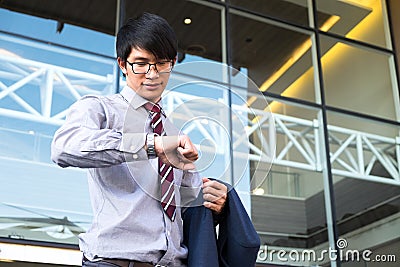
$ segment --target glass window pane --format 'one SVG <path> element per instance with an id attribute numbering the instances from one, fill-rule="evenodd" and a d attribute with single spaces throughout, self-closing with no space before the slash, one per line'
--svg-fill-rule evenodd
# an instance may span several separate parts
<path id="1" fill-rule="evenodd" d="M 343 43 L 331 38 L 321 36 L 322 64 L 326 101 L 328 105 L 393 120 L 397 120 L 396 109 L 396 105 L 398 108 L 398 98 L 397 85 L 394 78 L 395 73 L 393 69 L 392 57 L 388 55 L 359 47 Z"/>
<path id="2" fill-rule="evenodd" d="M 365 265 L 381 256 L 386 257 L 392 257 L 391 261 L 386 262 L 384 266 L 395 266 L 392 256 L 399 257 L 398 250 L 394 249 L 399 246 L 400 208 L 399 146 L 398 141 L 399 130 L 396 126 L 343 115 L 338 113 L 328 112 L 328 119 L 329 145 L 331 154 L 330 158 L 332 167 L 336 220 L 339 238 L 337 244 L 342 246 L 342 256 L 343 266 L 354 266 L 353 262 L 357 262 Z M 366 259 L 363 254 L 366 250 L 368 254 Z"/>
<path id="3" fill-rule="evenodd" d="M 31 240 L 78 245 L 78 235 L 89 228 L 91 221 L 91 209 L 86 181 L 86 172 L 82 170 L 72 169 L 67 170 L 58 168 L 52 164 L 45 164 L 29 159 L 16 159 L 9 157 L 2 157 L 0 165 L 2 172 L 0 183 L 7 186 L 0 187 L 0 208 L 1 212 L 0 225 L 0 237 L 16 239 Z M 21 138 L 17 138 L 14 143 L 21 142 Z"/>
<path id="4" fill-rule="evenodd" d="M 317 264 L 321 266 L 325 263 L 329 262 L 329 257 L 317 260 L 321 255 L 321 250 L 327 249 L 328 239 L 325 208 L 324 206 L 325 200 L 323 185 L 323 181 L 321 173 L 304 170 L 296 168 L 282 166 L 278 166 L 274 165 L 263 183 L 253 192 L 251 197 L 252 203 L 252 220 L 261 240 L 261 248 L 271 252 L 273 250 L 277 251 L 282 250 L 286 251 L 286 256 L 290 262 L 293 262 L 293 266 L 315 266 L 311 263 Z M 263 261 L 263 255 L 259 255 L 259 262 L 268 262 L 283 263 L 277 258 L 277 254 L 272 260 L 270 256 L 267 261 Z M 316 258 L 301 258 L 302 251 L 315 253 Z M 289 253 L 294 258 L 288 258 Z M 297 254 L 301 256 L 295 258 Z"/>
<path id="5" fill-rule="evenodd" d="M 230 3 L 234 6 L 243 8 L 269 16 L 284 20 L 289 22 L 294 23 L 305 26 L 308 25 L 308 19 L 307 0 L 294 0 L 290 1 L 274 0 L 265 1 L 261 0 L 250 1 L 242 0 L 231 0 Z"/>
<path id="6" fill-rule="evenodd" d="M 394 49 L 393 49 L 396 53 L 397 57 L 396 55 L 397 66 L 400 66 L 400 16 L 396 15 L 400 13 L 400 1 L 396 0 L 390 0 L 386 2 L 389 8 L 389 15 L 391 20 L 391 24 L 390 24 L 393 43 L 394 43 Z M 398 68 L 397 67 L 398 77 L 400 77 L 400 69 Z"/>
<path id="7" fill-rule="evenodd" d="M 312 43 L 309 35 L 275 25 L 270 24 L 260 18 L 254 17 L 250 17 L 242 13 L 236 12 L 230 15 L 230 19 L 232 27 L 231 34 L 232 61 L 233 67 L 246 73 L 253 82 L 258 86 L 260 91 L 264 91 L 289 97 L 298 98 L 314 102 L 316 100 L 314 86 L 314 72 L 312 61 L 311 47 Z"/>
<path id="8" fill-rule="evenodd" d="M 0 108 L 0 155 L 2 159 L 1 168 L 3 172 L 0 178 L 0 183 L 4 185 L 0 190 L 0 207 L 1 219 L 0 236 L 4 237 L 72 244 L 78 244 L 78 234 L 88 229 L 91 219 L 91 208 L 88 196 L 85 171 L 71 168 L 62 169 L 52 163 L 50 157 L 50 146 L 54 132 L 63 122 L 69 106 L 82 96 L 88 94 L 109 94 L 115 92 L 115 73 L 116 62 L 114 58 L 85 52 L 92 44 L 73 42 L 67 44 L 80 47 L 80 51 L 60 46 L 36 41 L 32 39 L 3 32 L 0 35 Z M 46 23 L 37 18 L 26 16 L 20 18 L 18 14 L 13 13 L 13 20 L 20 19 L 24 22 L 24 26 L 32 24 L 39 33 L 41 28 L 47 32 Z M 70 34 L 77 40 L 83 32 L 75 29 L 70 33 L 66 30 L 61 33 Z M 109 39 L 105 38 L 95 39 L 97 45 L 107 47 Z M 18 23 L 10 27 L 17 29 L 22 25 Z M 107 53 L 115 54 L 112 47 Z M 83 39 L 91 37 L 84 35 Z"/>
<path id="9" fill-rule="evenodd" d="M 328 24 L 322 24 L 319 20 L 318 25 L 320 30 L 340 35 L 352 39 L 391 49 L 390 33 L 387 24 L 387 18 L 385 2 L 384 0 L 347 0 L 343 1 L 323 0 L 319 0 L 317 3 L 317 8 L 319 12 L 330 15 L 331 17 Z"/>
<path id="10" fill-rule="evenodd" d="M 110 56 L 114 56 L 115 37 L 112 35 L 99 32 L 85 28 L 78 27 L 70 24 L 57 24 L 57 20 L 46 19 L 15 12 L 0 8 L 0 15 L 1 19 L 0 30 L 15 34 L 21 35 L 44 41 L 50 44 L 56 44 L 81 49 L 92 52 Z M 115 23 L 112 21 L 112 28 Z M 79 8 L 74 10 L 78 12 Z M 83 12 L 89 12 L 87 9 Z M 70 14 L 71 15 L 75 15 L 78 13 Z M 36 8 L 40 8 L 39 4 Z"/>
<path id="11" fill-rule="evenodd" d="M 182 53 L 178 60 L 181 62 L 186 54 L 195 55 L 216 61 L 222 61 L 221 24 L 221 11 L 218 6 L 214 7 L 199 4 L 189 1 L 177 0 L 172 4 L 165 4 L 165 1 L 159 0 L 153 1 L 126 1 L 126 18 L 135 17 L 144 12 L 148 12 L 158 14 L 167 20 L 173 28 L 178 38 L 179 51 Z"/>
<path id="12" fill-rule="evenodd" d="M 357 262 L 365 264 L 376 261 L 383 260 L 385 266 L 397 266 L 396 260 L 400 255 L 399 250 L 400 244 L 399 240 L 400 234 L 398 230 L 400 227 L 400 222 L 399 218 L 400 212 L 400 186 L 396 186 L 340 176 L 334 176 L 334 191 L 336 207 L 336 211 L 339 239 L 338 243 L 343 244 L 342 257 L 343 266 L 354 266 L 351 262 Z"/>
<path id="13" fill-rule="evenodd" d="M 320 265 L 326 264 L 329 260 L 328 256 L 318 262 L 321 250 L 326 249 L 328 240 L 325 207 L 323 179 L 320 162 L 321 162 L 318 143 L 320 138 L 320 133 L 316 129 L 317 125 L 318 111 L 304 107 L 287 104 L 269 98 L 269 107 L 272 112 L 276 135 L 276 149 L 272 167 L 262 159 L 258 161 L 253 159 L 250 163 L 252 202 L 252 219 L 262 241 L 261 250 L 277 251 L 282 250 L 294 257 L 287 261 L 294 265 L 310 266 L 314 263 Z M 260 138 L 260 132 L 269 132 L 271 125 L 271 121 L 264 123 L 249 137 L 252 144 L 261 150 L 265 149 Z M 268 261 L 263 261 L 264 254 L 260 253 L 258 262 L 281 263 L 276 254 L 273 261 L 269 255 Z M 303 250 L 318 257 L 308 260 L 300 257 Z M 251 154 L 256 155 L 254 148 Z M 295 259 L 298 254 L 300 259 Z M 266 100 L 258 99 L 258 102 Z"/>

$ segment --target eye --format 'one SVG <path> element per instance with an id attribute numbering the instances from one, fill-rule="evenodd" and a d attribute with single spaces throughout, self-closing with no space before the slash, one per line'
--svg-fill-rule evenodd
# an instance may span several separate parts
<path id="1" fill-rule="evenodd" d="M 135 64 L 142 67 L 146 66 L 148 63 L 144 62 L 137 62 L 133 63 Z"/>

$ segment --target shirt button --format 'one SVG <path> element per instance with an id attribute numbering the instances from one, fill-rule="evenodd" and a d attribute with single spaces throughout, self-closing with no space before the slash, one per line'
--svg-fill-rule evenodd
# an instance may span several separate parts
<path id="1" fill-rule="evenodd" d="M 167 234 L 169 237 L 170 235 L 170 231 L 168 229 Z"/>
<path id="2" fill-rule="evenodd" d="M 135 159 L 139 158 L 138 157 L 138 155 L 136 154 L 132 154 L 132 158 Z"/>
<path id="3" fill-rule="evenodd" d="M 130 147 L 131 150 L 135 150 L 135 147 L 133 146 Z"/>

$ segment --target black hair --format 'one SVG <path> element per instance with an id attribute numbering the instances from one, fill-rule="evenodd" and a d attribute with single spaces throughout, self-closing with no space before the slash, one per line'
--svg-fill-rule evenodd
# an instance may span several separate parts
<path id="1" fill-rule="evenodd" d="M 178 44 L 176 36 L 172 28 L 165 19 L 157 15 L 148 13 L 143 13 L 142 15 L 136 18 L 130 18 L 120 29 L 117 35 L 116 46 L 117 56 L 126 61 L 131 52 L 131 48 L 147 50 L 151 53 L 158 59 L 165 59 L 172 60 L 176 57 Z"/>

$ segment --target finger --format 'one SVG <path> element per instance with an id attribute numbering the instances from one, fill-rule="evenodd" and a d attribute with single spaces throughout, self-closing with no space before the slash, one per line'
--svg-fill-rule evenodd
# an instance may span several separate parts
<path id="1" fill-rule="evenodd" d="M 193 163 L 191 162 L 195 161 L 190 158 L 188 158 L 184 156 L 178 152 L 176 154 L 176 158 L 180 161 L 186 163 Z"/>
<path id="2" fill-rule="evenodd" d="M 186 151 L 183 148 L 179 147 L 178 149 L 177 147 L 178 156 L 184 160 L 196 161 L 198 158 L 198 153 Z"/>
<path id="3" fill-rule="evenodd" d="M 203 194 L 210 194 L 218 197 L 222 197 L 226 198 L 227 192 L 227 187 L 223 184 L 219 182 L 215 181 L 212 181 L 207 178 L 204 177 L 203 179 L 203 183 L 202 188 Z"/>
<path id="4" fill-rule="evenodd" d="M 218 214 L 219 213 L 222 211 L 222 206 L 219 205 L 211 202 L 205 201 L 203 204 L 205 207 L 210 209 L 216 213 Z"/>
<path id="5" fill-rule="evenodd" d="M 180 140 L 179 139 L 180 143 L 180 146 L 184 148 L 192 148 L 196 149 L 190 139 L 187 135 L 183 135 L 179 136 Z"/>
<path id="6" fill-rule="evenodd" d="M 204 185 L 205 185 L 202 190 L 203 194 L 203 198 L 205 201 L 213 203 L 223 207 L 226 201 L 227 197 L 227 187 L 219 182 L 213 183 L 210 182 L 215 182 L 207 179 L 203 179 Z M 213 186 L 217 186 L 218 188 L 213 187 Z"/>
<path id="7" fill-rule="evenodd" d="M 198 159 L 198 153 L 197 151 L 190 148 L 187 149 L 180 147 L 177 148 L 178 153 L 182 155 L 183 157 L 191 160 L 194 161 Z"/>
<path id="8" fill-rule="evenodd" d="M 218 196 L 210 194 L 203 194 L 203 199 L 206 201 L 221 205 L 223 205 L 225 202 L 225 196 Z"/>
<path id="9" fill-rule="evenodd" d="M 208 180 L 203 179 L 203 188 L 212 188 L 217 190 L 221 190 L 225 192 L 226 194 L 227 190 L 227 186 L 219 182 L 214 180 L 209 180 L 207 177 L 206 179 Z"/>
<path id="10" fill-rule="evenodd" d="M 182 148 L 182 152 L 185 156 L 188 155 L 198 155 L 198 153 L 197 149 L 191 141 L 189 137 L 187 136 L 180 136 L 182 137 L 181 142 L 179 147 Z"/>
<path id="11" fill-rule="evenodd" d="M 203 189 L 203 194 L 207 194 L 220 198 L 225 196 L 226 195 L 226 191 L 224 190 L 217 189 L 210 187 L 206 187 L 204 188 Z"/>
<path id="12" fill-rule="evenodd" d="M 206 177 L 204 177 L 202 178 L 203 184 L 209 181 L 210 181 L 210 179 Z"/>

